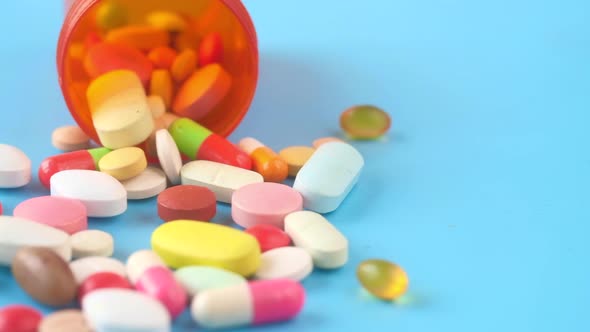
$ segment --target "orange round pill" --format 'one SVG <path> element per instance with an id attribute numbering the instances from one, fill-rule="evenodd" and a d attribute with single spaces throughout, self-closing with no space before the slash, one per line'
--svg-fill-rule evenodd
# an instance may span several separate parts
<path id="1" fill-rule="evenodd" d="M 190 76 L 183 84 L 176 95 L 171 109 L 178 115 L 190 118 L 194 120 L 198 120 L 213 110 L 229 91 L 232 83 L 232 77 L 218 64 L 212 64 L 199 69 Z"/>
<path id="2" fill-rule="evenodd" d="M 175 60 L 177 56 L 177 52 L 173 49 L 169 47 L 164 46 L 158 47 L 153 49 L 149 52 L 148 57 L 155 67 L 159 69 L 170 69 Z"/>
<path id="3" fill-rule="evenodd" d="M 187 79 L 197 68 L 197 56 L 195 51 L 188 49 L 183 51 L 175 58 L 173 62 L 170 70 L 173 78 L 176 82 L 180 83 Z"/>
<path id="4" fill-rule="evenodd" d="M 310 147 L 304 146 L 292 146 L 284 149 L 279 152 L 279 156 L 287 163 L 288 167 L 288 172 L 289 176 L 295 177 L 299 171 L 305 164 L 309 159 L 315 151 L 315 149 Z"/>

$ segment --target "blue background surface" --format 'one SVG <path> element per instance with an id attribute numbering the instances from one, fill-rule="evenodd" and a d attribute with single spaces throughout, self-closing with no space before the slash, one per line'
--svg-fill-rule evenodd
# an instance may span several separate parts
<path id="1" fill-rule="evenodd" d="M 373 103 L 386 109 L 393 118 L 393 129 L 384 140 L 376 142 L 352 142 L 366 158 L 366 167 L 357 187 L 330 219 L 350 239 L 350 261 L 341 271 L 315 273 L 303 282 L 309 296 L 302 314 L 291 322 L 258 328 L 250 331 L 537 331 L 589 331 L 590 323 L 587 319 L 590 270 L 588 266 L 590 220 L 589 131 L 590 111 L 590 1 L 561 0 L 481 1 L 453 0 L 375 1 L 249 0 L 245 1 L 259 32 L 261 58 L 259 87 L 252 108 L 232 140 L 252 134 L 276 149 L 295 144 L 310 144 L 318 136 L 339 135 L 338 118 L 341 111 L 354 103 Z M 53 128 L 72 122 L 57 84 L 54 54 L 61 21 L 61 1 L 5 1 L 0 12 L 0 109 L 0 142 L 18 146 L 31 157 L 35 170 L 43 158 L 58 153 L 49 143 Z M 91 220 L 90 226 L 111 232 L 116 238 L 116 258 L 125 259 L 133 250 L 149 247 L 150 232 L 159 224 L 154 200 L 131 203 L 128 213 L 111 220 Z M 360 261 L 376 257 L 393 260 L 405 268 L 412 279 L 408 296 L 398 303 L 384 303 L 362 293 L 354 272 Z M 5 267 L 0 270 L 0 306 L 12 303 L 34 304 L 17 286 Z M 0 198 L 7 214 L 24 198 L 47 194 L 36 179 L 24 189 L 0 191 Z M 186 314 L 177 323 L 174 331 L 191 331 L 197 329 Z M 222 207 L 215 221 L 230 223 L 229 208 Z"/>

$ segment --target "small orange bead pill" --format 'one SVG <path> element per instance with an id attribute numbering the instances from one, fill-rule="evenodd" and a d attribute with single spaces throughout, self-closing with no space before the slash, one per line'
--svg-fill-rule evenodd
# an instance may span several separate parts
<path id="1" fill-rule="evenodd" d="M 266 182 L 283 182 L 288 176 L 289 168 L 287 163 L 276 153 L 271 149 L 265 146 L 259 141 L 250 137 L 248 137 L 241 140 L 238 145 L 245 152 L 251 157 L 253 164 L 253 170 L 261 174 Z"/>
<path id="2" fill-rule="evenodd" d="M 120 43 L 137 48 L 144 51 L 148 51 L 154 48 L 162 46 L 167 46 L 170 42 L 170 36 L 168 32 L 150 26 L 134 25 L 128 25 L 111 30 L 106 37 L 106 41 L 116 43 Z"/>
<path id="3" fill-rule="evenodd" d="M 142 53 L 136 49 L 122 44 L 100 43 L 90 48 L 84 60 L 84 67 L 89 76 L 93 79 L 112 71 L 124 69 L 134 71 L 142 82 L 143 86 L 147 86 L 153 70 L 153 66 L 149 59 Z"/>
<path id="4" fill-rule="evenodd" d="M 152 72 L 150 84 L 150 94 L 160 96 L 163 100 L 167 110 L 170 108 L 172 102 L 173 90 L 173 84 L 172 77 L 169 71 L 164 69 L 159 69 Z"/>
<path id="5" fill-rule="evenodd" d="M 197 56 L 195 51 L 188 49 L 181 52 L 175 59 L 172 64 L 171 69 L 171 73 L 174 80 L 178 83 L 185 81 L 197 68 Z"/>
<path id="6" fill-rule="evenodd" d="M 284 149 L 279 152 L 279 156 L 287 163 L 289 171 L 289 176 L 295 177 L 299 171 L 305 164 L 309 159 L 315 151 L 315 149 L 310 147 L 304 146 L 292 146 Z"/>
<path id="7" fill-rule="evenodd" d="M 181 116 L 190 118 L 194 120 L 198 120 L 210 112 L 227 94 L 231 88 L 232 80 L 231 76 L 218 64 L 212 64 L 196 70 L 183 84 L 176 95 L 171 109 L 177 114 Z"/>
<path id="8" fill-rule="evenodd" d="M 204 37 L 199 46 L 199 66 L 205 66 L 209 64 L 216 63 L 220 63 L 223 59 L 223 42 L 220 34 L 216 32 L 208 34 Z"/>
<path id="9" fill-rule="evenodd" d="M 158 47 L 153 49 L 149 52 L 148 57 L 153 64 L 155 68 L 162 69 L 170 69 L 175 60 L 177 56 L 177 51 L 169 47 L 164 46 Z"/>
<path id="10" fill-rule="evenodd" d="M 389 129 L 391 125 L 391 120 L 388 114 L 381 109 L 371 105 L 357 105 L 346 110 L 341 114 L 340 121 L 341 128 L 343 129 L 348 136 L 354 139 L 375 139 L 385 134 Z"/>
<path id="11" fill-rule="evenodd" d="M 322 137 L 324 138 L 319 138 L 313 141 L 312 146 L 316 149 L 320 147 L 322 145 L 326 143 L 333 142 L 342 142 L 342 140 L 338 138 L 334 137 Z"/>

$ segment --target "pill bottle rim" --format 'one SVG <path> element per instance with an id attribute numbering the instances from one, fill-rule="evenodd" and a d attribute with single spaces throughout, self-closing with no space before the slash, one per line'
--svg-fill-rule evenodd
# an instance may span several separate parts
<path id="1" fill-rule="evenodd" d="M 69 97 L 68 88 L 63 76 L 65 65 L 67 47 L 74 31 L 84 14 L 91 8 L 99 2 L 104 0 L 74 0 L 66 14 L 59 36 L 56 55 L 56 59 L 58 75 L 58 81 L 67 107 L 71 115 L 80 126 L 84 132 L 97 142 L 99 141 L 95 131 L 82 125 L 83 123 Z M 258 85 L 259 69 L 259 59 L 258 40 L 254 24 L 246 8 L 240 0 L 215 0 L 220 2 L 228 8 L 230 12 L 234 15 L 245 31 L 251 54 L 250 58 L 254 69 L 252 74 L 253 88 L 247 102 L 237 116 L 232 119 L 228 119 L 224 125 L 222 130 L 215 133 L 224 137 L 229 136 L 239 125 L 251 106 Z"/>

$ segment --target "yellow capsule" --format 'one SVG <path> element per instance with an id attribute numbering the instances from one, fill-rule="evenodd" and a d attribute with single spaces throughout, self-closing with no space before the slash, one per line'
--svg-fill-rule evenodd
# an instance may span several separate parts
<path id="1" fill-rule="evenodd" d="M 360 105 L 349 108 L 342 113 L 340 119 L 340 126 L 350 138 L 357 139 L 375 139 L 385 134 L 389 129 L 391 125 L 391 120 L 388 114 L 382 110 L 372 105 Z"/>
<path id="2" fill-rule="evenodd" d="M 381 299 L 388 300 L 394 300 L 402 296 L 407 290 L 409 284 L 409 280 L 405 271 L 399 266 L 386 260 L 376 259 L 362 261 L 357 268 L 357 277 L 362 286 L 371 294 Z"/>
<path id="3" fill-rule="evenodd" d="M 147 166 L 147 162 L 145 154 L 142 149 L 135 147 L 126 147 L 110 152 L 100 159 L 98 165 L 101 172 L 106 173 L 121 181 L 135 177 L 145 170 Z"/>
<path id="4" fill-rule="evenodd" d="M 128 18 L 126 9 L 120 4 L 116 1 L 103 1 L 97 11 L 96 18 L 97 25 L 102 29 L 106 31 L 112 29 L 123 26 L 127 23 Z"/>
<path id="5" fill-rule="evenodd" d="M 184 31 L 187 27 L 187 22 L 178 14 L 174 12 L 164 11 L 154 11 L 147 16 L 147 20 L 148 24 L 154 27 L 159 29 L 164 30 L 171 32 L 179 32 Z"/>

